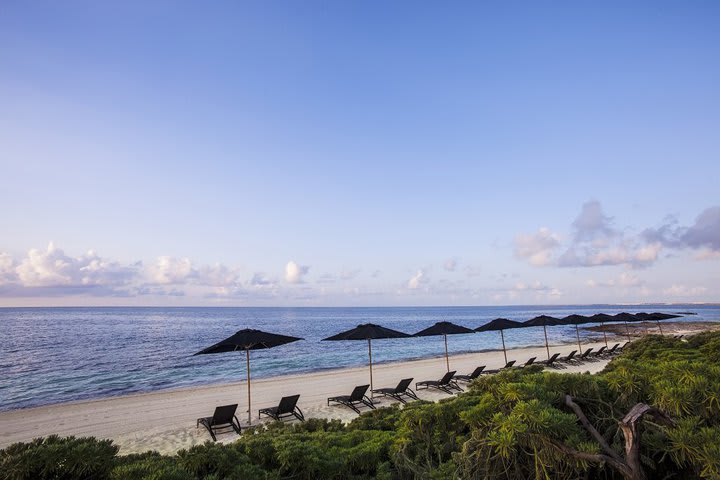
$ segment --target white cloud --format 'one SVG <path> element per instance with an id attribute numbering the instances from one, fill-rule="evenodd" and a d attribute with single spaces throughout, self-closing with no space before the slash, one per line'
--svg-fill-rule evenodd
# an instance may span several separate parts
<path id="1" fill-rule="evenodd" d="M 448 259 L 444 262 L 443 267 L 446 271 L 453 272 L 456 270 L 457 266 L 458 263 L 456 259 L 450 258 L 452 259 Z"/>
<path id="2" fill-rule="evenodd" d="M 276 282 L 267 277 L 264 273 L 260 272 L 255 272 L 253 276 L 250 281 L 251 286 L 261 287 L 274 286 Z"/>
<path id="3" fill-rule="evenodd" d="M 702 295 L 707 292 L 707 288 L 700 286 L 691 287 L 686 285 L 675 284 L 670 287 L 662 291 L 665 295 L 677 297 L 692 297 Z"/>
<path id="4" fill-rule="evenodd" d="M 617 233 L 612 226 L 612 218 L 606 216 L 603 212 L 600 202 L 595 200 L 591 200 L 583 204 L 581 211 L 572 224 L 575 234 L 575 242 L 596 241 L 602 244 L 603 238 L 614 237 Z"/>
<path id="5" fill-rule="evenodd" d="M 716 251 L 711 250 L 707 249 L 703 249 L 694 256 L 698 260 L 707 260 L 720 259 L 720 250 Z"/>
<path id="6" fill-rule="evenodd" d="M 515 257 L 524 260 L 535 266 L 584 267 L 623 265 L 639 268 L 647 267 L 657 261 L 663 249 L 664 243 L 658 239 L 662 235 L 644 233 L 639 236 L 627 236 L 613 227 L 611 218 L 605 215 L 599 201 L 590 201 L 583 204 L 581 211 L 572 223 L 573 234 L 569 243 L 561 245 L 560 236 L 546 228 L 542 228 L 534 234 L 520 234 L 515 239 Z M 555 255 L 560 248 L 565 249 L 560 255 Z"/>
<path id="7" fill-rule="evenodd" d="M 185 283 L 188 279 L 194 275 L 192 263 L 189 258 L 176 258 L 168 256 L 162 256 L 157 258 L 155 264 L 148 267 L 147 272 L 150 283 L 161 284 L 174 284 Z"/>
<path id="8" fill-rule="evenodd" d="M 8 284 L 17 281 L 16 264 L 14 260 L 10 254 L 4 252 L 0 254 L 0 285 Z"/>
<path id="9" fill-rule="evenodd" d="M 636 274 L 628 272 L 623 272 L 617 277 L 609 280 L 601 281 L 590 279 L 586 281 L 586 285 L 591 288 L 598 287 L 638 287 L 644 285 L 644 283 Z"/>
<path id="10" fill-rule="evenodd" d="M 202 266 L 194 270 L 194 281 L 199 285 L 222 287 L 230 286 L 241 283 L 239 276 L 239 269 L 233 269 L 221 264 L 217 264 L 210 266 Z"/>
<path id="11" fill-rule="evenodd" d="M 415 275 L 410 278 L 407 283 L 407 288 L 413 290 L 417 289 L 423 284 L 427 283 L 428 279 L 424 271 L 422 269 L 417 271 Z"/>
<path id="12" fill-rule="evenodd" d="M 50 242 L 46 250 L 38 249 L 31 249 L 16 269 L 17 278 L 24 287 L 98 286 L 119 286 L 127 284 L 137 273 L 137 268 L 133 266 L 123 266 L 118 263 L 102 258 L 92 251 L 79 257 L 69 257 L 60 249 Z"/>
<path id="13" fill-rule="evenodd" d="M 551 264 L 554 250 L 560 245 L 560 239 L 558 235 L 543 227 L 533 234 L 521 234 L 515 237 L 515 258 L 527 259 L 531 265 L 538 266 L 543 266 Z"/>
<path id="14" fill-rule="evenodd" d="M 706 253 L 702 253 L 698 258 L 703 259 L 714 258 L 708 253 L 720 252 L 720 206 L 714 206 L 706 209 L 696 218 L 694 224 L 688 227 L 678 226 L 678 222 L 674 217 L 669 217 L 664 224 L 657 228 L 647 228 L 641 235 L 650 242 L 657 242 L 669 248 L 682 248 L 699 249 Z"/>
<path id="15" fill-rule="evenodd" d="M 296 284 L 303 283 L 303 276 L 309 272 L 309 266 L 302 266 L 294 261 L 290 261 L 286 264 L 285 271 L 285 278 L 286 282 L 292 284 Z"/>

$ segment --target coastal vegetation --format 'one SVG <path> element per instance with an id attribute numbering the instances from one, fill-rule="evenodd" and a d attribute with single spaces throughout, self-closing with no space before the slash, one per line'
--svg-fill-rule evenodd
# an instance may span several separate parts
<path id="1" fill-rule="evenodd" d="M 273 424 L 247 431 L 231 444 L 207 443 L 168 456 L 153 452 L 118 456 L 118 447 L 106 439 L 49 437 L 0 449 L 0 479 L 151 479 L 155 480 L 226 479 L 364 479 L 369 478 L 392 479 L 519 479 L 602 479 L 697 478 L 720 479 L 720 332 L 706 332 L 682 340 L 652 335 L 631 344 L 598 375 L 543 372 L 540 367 L 509 371 L 479 378 L 467 392 L 437 403 L 417 401 L 402 408 L 393 406 L 364 413 L 346 425 L 338 421 L 312 419 L 298 424 Z"/>

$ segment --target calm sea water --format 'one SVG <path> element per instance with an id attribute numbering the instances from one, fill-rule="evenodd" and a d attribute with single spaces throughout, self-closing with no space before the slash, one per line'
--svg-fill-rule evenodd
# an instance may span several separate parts
<path id="1" fill-rule="evenodd" d="M 412 334 L 442 319 L 474 328 L 498 316 L 524 321 L 540 314 L 554 315 L 632 312 L 698 312 L 685 320 L 720 321 L 720 306 L 644 305 L 640 306 L 491 307 L 359 308 L 0 308 L 0 411 L 70 401 L 189 386 L 242 380 L 246 377 L 243 352 L 197 356 L 192 354 L 244 328 L 253 328 L 300 337 L 306 340 L 268 350 L 252 351 L 253 378 L 365 365 L 368 359 L 366 342 L 320 342 L 323 338 L 363 323 L 371 322 Z M 373 343 L 373 360 L 383 362 L 444 355 L 442 336 L 397 340 L 378 340 Z M 451 354 L 500 348 L 500 337 L 495 331 L 479 334 L 449 336 L 448 344 Z M 542 328 L 508 330 L 505 335 L 507 347 L 543 345 Z M 574 342 L 574 327 L 550 327 L 548 332 L 555 342 Z M 599 336 L 585 331 L 586 339 Z"/>

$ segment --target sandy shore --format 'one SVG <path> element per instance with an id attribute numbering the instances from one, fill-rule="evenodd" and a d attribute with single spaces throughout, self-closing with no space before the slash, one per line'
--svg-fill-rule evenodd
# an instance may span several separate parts
<path id="1" fill-rule="evenodd" d="M 114 440 L 124 454 L 153 450 L 168 454 L 207 441 L 210 437 L 205 430 L 196 428 L 196 418 L 211 415 L 215 406 L 239 402 L 238 416 L 243 425 L 248 425 L 245 382 L 228 384 L 181 389 L 54 405 L 0 413 L 0 449 L 10 444 L 52 434 L 64 436 L 92 436 Z M 260 379 L 252 383 L 252 396 L 253 424 L 258 424 L 257 413 L 259 408 L 276 405 L 282 396 L 300 394 L 299 406 L 307 418 L 334 418 L 346 421 L 357 415 L 345 406 L 326 406 L 326 397 L 349 393 L 354 386 L 369 383 L 368 368 L 364 367 Z M 401 378 L 414 377 L 415 381 L 440 378 L 446 372 L 444 357 L 376 365 L 373 371 L 375 388 L 394 387 Z M 486 365 L 488 369 L 505 365 L 501 350 L 454 356 L 450 358 L 450 368 L 466 375 L 479 365 Z M 507 359 L 514 359 L 521 363 L 534 356 L 541 360 L 547 358 L 546 350 L 544 346 L 509 350 Z M 607 360 L 590 362 L 556 371 L 563 372 L 598 372 L 607 364 Z M 693 333 L 699 327 L 681 323 L 675 325 L 663 324 L 665 333 Z M 435 391 L 423 390 L 418 393 L 421 399 L 432 400 L 443 398 L 448 394 Z M 597 351 L 603 344 L 601 334 L 595 332 L 591 341 L 583 344 L 583 349 L 594 347 Z M 566 354 L 575 349 L 577 344 L 551 345 L 551 352 Z M 608 334 L 613 343 L 626 341 L 624 330 Z M 238 437 L 233 433 L 219 436 L 219 441 L 231 441 Z M 379 399 L 378 406 L 387 405 L 392 402 L 386 399 Z"/>

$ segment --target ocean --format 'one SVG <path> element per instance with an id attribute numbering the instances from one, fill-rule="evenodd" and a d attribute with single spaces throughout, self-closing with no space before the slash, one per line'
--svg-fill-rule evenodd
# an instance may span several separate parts
<path id="1" fill-rule="evenodd" d="M 697 312 L 678 320 L 703 321 L 720 321 L 720 305 L 678 305 L 592 306 L 335 308 L 0 308 L 0 411 L 73 401 L 192 386 L 224 383 L 245 380 L 245 352 L 192 356 L 196 352 L 225 338 L 242 328 L 253 328 L 305 338 L 301 341 L 272 349 L 251 351 L 253 379 L 336 368 L 367 365 L 367 343 L 360 341 L 324 342 L 320 339 L 364 323 L 375 323 L 412 334 L 442 320 L 474 328 L 498 317 L 522 321 L 541 314 L 558 315 L 631 312 Z M 445 355 L 442 337 L 373 341 L 373 360 L 377 363 Z M 498 332 L 448 336 L 448 347 L 451 354 L 501 348 Z M 508 348 L 544 344 L 542 327 L 507 330 L 504 337 Z M 575 342 L 575 331 L 573 326 L 558 326 L 547 329 L 552 342 Z M 584 339 L 599 338 L 600 334 L 584 331 Z"/>

